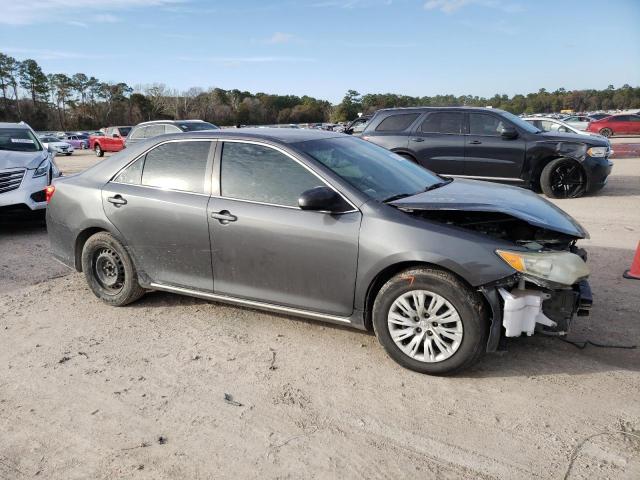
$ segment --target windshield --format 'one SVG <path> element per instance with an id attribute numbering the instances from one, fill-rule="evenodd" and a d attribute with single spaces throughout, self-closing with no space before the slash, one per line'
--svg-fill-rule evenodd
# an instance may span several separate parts
<path id="1" fill-rule="evenodd" d="M 121 136 L 124 137 L 128 136 L 132 128 L 133 127 L 118 127 L 118 130 Z"/>
<path id="2" fill-rule="evenodd" d="M 443 180 L 435 174 L 400 156 L 383 148 L 358 138 L 345 137 L 343 138 L 331 138 L 301 142 L 297 144 L 296 148 L 310 156 L 328 168 L 363 193 L 379 201 L 383 201 L 394 197 L 414 195 L 436 185 L 442 184 Z"/>
<path id="3" fill-rule="evenodd" d="M 193 131 L 210 130 L 218 129 L 219 127 L 207 122 L 186 122 L 178 125 L 185 132 L 189 131 Z"/>
<path id="4" fill-rule="evenodd" d="M 501 111 L 500 114 L 507 119 L 517 126 L 530 133 L 537 133 L 541 132 L 541 130 L 528 122 L 517 116 L 505 111 Z"/>
<path id="5" fill-rule="evenodd" d="M 10 151 L 31 152 L 39 151 L 42 149 L 40 144 L 36 137 L 29 129 L 23 128 L 2 128 L 0 131 L 0 150 Z"/>

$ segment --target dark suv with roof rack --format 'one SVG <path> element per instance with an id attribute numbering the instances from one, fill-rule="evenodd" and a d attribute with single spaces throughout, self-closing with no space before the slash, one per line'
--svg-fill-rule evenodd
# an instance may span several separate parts
<path id="1" fill-rule="evenodd" d="M 439 174 L 508 183 L 532 189 L 540 189 L 551 198 L 570 198 L 594 192 L 604 187 L 613 164 L 608 160 L 610 147 L 606 139 L 556 132 L 544 132 L 513 114 L 498 109 L 462 107 L 420 107 L 378 110 L 362 133 L 362 138 L 391 150 Z"/>

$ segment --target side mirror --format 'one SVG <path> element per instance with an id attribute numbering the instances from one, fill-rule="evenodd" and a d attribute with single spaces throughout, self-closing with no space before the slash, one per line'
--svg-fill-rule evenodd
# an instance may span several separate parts
<path id="1" fill-rule="evenodd" d="M 49 147 L 48 145 L 47 150 L 49 154 L 52 159 L 55 158 L 57 152 L 50 146 Z"/>
<path id="2" fill-rule="evenodd" d="M 320 186 L 308 190 L 302 193 L 298 200 L 298 204 L 301 209 L 304 210 L 316 211 L 330 213 L 339 213 L 348 210 L 348 206 L 342 197 L 337 192 L 330 188 L 325 186 Z"/>
<path id="3" fill-rule="evenodd" d="M 113 133 L 112 136 L 114 138 L 120 138 L 120 135 L 117 133 Z"/>
<path id="4" fill-rule="evenodd" d="M 516 129 L 512 127 L 505 127 L 502 132 L 501 136 L 506 139 L 514 139 L 518 137 L 518 133 Z"/>
<path id="5" fill-rule="evenodd" d="M 354 130 L 353 128 L 347 128 L 342 132 L 345 134 L 352 135 Z"/>

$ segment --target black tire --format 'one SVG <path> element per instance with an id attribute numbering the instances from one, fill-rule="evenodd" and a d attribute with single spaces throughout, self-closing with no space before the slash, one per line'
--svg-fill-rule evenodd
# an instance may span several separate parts
<path id="1" fill-rule="evenodd" d="M 401 272 L 385 283 L 378 293 L 373 308 L 373 326 L 378 340 L 392 359 L 405 368 L 421 373 L 436 375 L 450 375 L 469 367 L 478 361 L 486 350 L 486 345 L 488 334 L 488 316 L 480 295 L 450 273 L 445 271 L 429 268 L 416 268 Z M 462 338 L 453 354 L 446 359 L 430 362 L 414 358 L 401 350 L 392 337 L 389 322 L 389 314 L 397 299 L 408 292 L 425 291 L 442 297 L 454 308 L 462 325 Z M 426 340 L 422 340 L 422 349 L 426 358 Z M 432 335 L 426 329 L 423 338 L 427 339 L 426 334 Z M 429 318 L 426 311 L 425 318 Z M 441 326 L 447 324 L 446 320 Z"/>
<path id="2" fill-rule="evenodd" d="M 93 293 L 104 302 L 112 306 L 123 306 L 133 302 L 140 298 L 146 292 L 138 283 L 136 269 L 130 257 L 120 242 L 107 232 L 99 232 L 90 237 L 86 242 L 82 251 L 82 267 L 86 280 Z"/>
<path id="3" fill-rule="evenodd" d="M 95 154 L 98 157 L 102 157 L 104 156 L 104 152 L 101 148 L 100 145 L 96 144 L 94 148 Z"/>
<path id="4" fill-rule="evenodd" d="M 574 160 L 566 158 L 559 158 L 548 163 L 541 172 L 540 181 L 540 186 L 544 194 L 550 198 L 576 198 L 581 196 L 587 191 L 587 177 L 585 172 L 581 165 Z"/>
<path id="5" fill-rule="evenodd" d="M 609 128 L 603 128 L 598 132 L 602 135 L 608 138 L 612 136 L 613 136 L 613 131 Z"/>

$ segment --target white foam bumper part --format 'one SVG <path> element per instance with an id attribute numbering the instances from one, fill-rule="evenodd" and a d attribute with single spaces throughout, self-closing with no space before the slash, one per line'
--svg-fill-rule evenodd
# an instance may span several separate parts
<path id="1" fill-rule="evenodd" d="M 546 316 L 542 311 L 542 302 L 550 297 L 550 295 L 540 291 L 515 288 L 510 292 L 500 287 L 498 291 L 504 300 L 503 317 L 503 325 L 506 331 L 506 337 L 517 337 L 524 333 L 530 336 L 534 333 L 536 323 L 552 327 L 558 325 Z"/>

